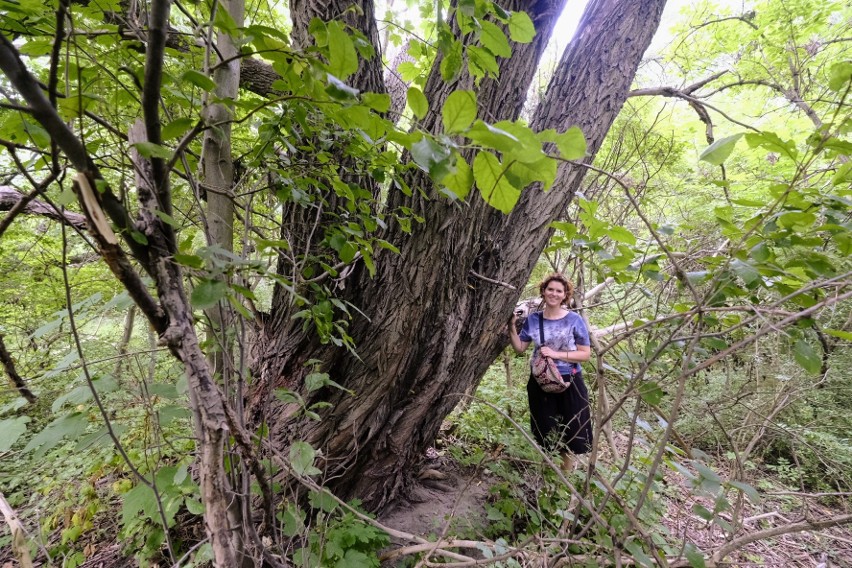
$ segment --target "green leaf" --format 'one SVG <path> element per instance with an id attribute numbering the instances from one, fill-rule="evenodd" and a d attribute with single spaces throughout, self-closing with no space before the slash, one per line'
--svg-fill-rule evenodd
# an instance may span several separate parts
<path id="1" fill-rule="evenodd" d="M 350 76 L 358 70 L 358 62 L 357 53 L 351 38 L 344 30 L 341 24 L 337 21 L 327 22 L 329 57 L 329 62 L 328 69 L 331 74 L 345 81 Z"/>
<path id="2" fill-rule="evenodd" d="M 742 279 L 746 286 L 750 286 L 761 281 L 761 277 L 760 272 L 750 263 L 736 259 L 731 262 L 731 269 Z"/>
<path id="3" fill-rule="evenodd" d="M 218 301 L 224 297 L 227 291 L 227 285 L 224 281 L 205 279 L 200 282 L 192 291 L 191 296 L 191 304 L 198 309 L 206 309 L 214 306 Z"/>
<path id="4" fill-rule="evenodd" d="M 313 447 L 309 444 L 303 441 L 296 441 L 291 445 L 289 454 L 290 458 L 290 463 L 294 471 L 300 476 L 311 475 L 315 475 L 322 472 L 313 465 L 316 453 Z"/>
<path id="5" fill-rule="evenodd" d="M 445 176 L 440 183 L 453 194 L 452 197 L 463 200 L 467 197 L 474 182 L 472 170 L 463 157 L 457 153 L 453 153 L 455 159 L 454 166 L 455 171 Z"/>
<path id="6" fill-rule="evenodd" d="M 705 161 L 714 165 L 722 165 L 732 153 L 738 140 L 743 136 L 743 133 L 738 133 L 715 141 L 709 146 L 703 150 L 699 156 L 699 160 Z"/>
<path id="7" fill-rule="evenodd" d="M 691 543 L 688 543 L 685 548 L 684 553 L 687 560 L 692 568 L 706 568 L 704 554 Z"/>
<path id="8" fill-rule="evenodd" d="M 532 41 L 535 35 L 535 27 L 532 20 L 526 12 L 512 12 L 509 21 L 508 25 L 511 39 L 516 42 L 521 43 L 528 43 Z"/>
<path id="9" fill-rule="evenodd" d="M 481 27 L 480 42 L 484 46 L 496 56 L 507 58 L 512 55 L 512 51 L 505 34 L 501 28 L 492 22 L 485 20 L 480 20 Z"/>
<path id="10" fill-rule="evenodd" d="M 520 142 L 515 136 L 506 131 L 491 125 L 481 120 L 476 120 L 474 124 L 466 133 L 467 137 L 485 147 L 499 151 L 503 153 L 511 153 Z"/>
<path id="11" fill-rule="evenodd" d="M 624 545 L 625 549 L 631 553 L 631 555 L 638 565 L 645 567 L 654 567 L 656 564 L 645 552 L 642 548 L 640 542 L 636 540 L 632 540 Z"/>
<path id="12" fill-rule="evenodd" d="M 815 374 L 820 372 L 822 365 L 822 360 L 818 352 L 806 341 L 801 339 L 796 341 L 794 348 L 794 358 L 799 365 L 809 373 Z"/>
<path id="13" fill-rule="evenodd" d="M 621 226 L 612 226 L 606 231 L 607 235 L 613 240 L 631 245 L 636 245 L 636 236 L 629 230 Z"/>
<path id="14" fill-rule="evenodd" d="M 319 491 L 311 491 L 309 494 L 309 502 L 312 507 L 317 508 L 329 513 L 335 510 L 338 504 L 331 494 L 324 488 Z"/>
<path id="15" fill-rule="evenodd" d="M 473 172 L 476 184 L 484 200 L 495 208 L 506 214 L 511 211 L 520 196 L 520 190 L 512 185 L 504 174 L 504 169 L 498 158 L 493 154 L 487 151 L 480 151 L 474 159 Z"/>
<path id="16" fill-rule="evenodd" d="M 172 155 L 172 151 L 168 148 L 149 142 L 139 142 L 132 144 L 132 147 L 136 149 L 140 156 L 147 158 L 151 158 L 170 159 Z"/>
<path id="17" fill-rule="evenodd" d="M 758 147 L 762 147 L 773 152 L 778 152 L 794 160 L 796 159 L 798 153 L 794 142 L 790 141 L 785 141 L 776 134 L 772 132 L 762 132 L 758 133 L 751 133 L 745 134 L 746 140 L 750 147 L 754 148 Z"/>
<path id="18" fill-rule="evenodd" d="M 326 91 L 332 98 L 343 101 L 355 99 L 361 91 L 348 85 L 337 77 L 330 73 L 326 75 L 328 84 L 326 88 Z"/>
<path id="19" fill-rule="evenodd" d="M 237 37 L 239 34 L 239 29 L 235 21 L 230 14 L 224 4 L 220 1 L 218 5 L 214 19 L 214 26 L 232 37 Z"/>
<path id="20" fill-rule="evenodd" d="M 0 453 L 7 452 L 27 429 L 26 425 L 31 419 L 27 416 L 20 416 L 13 418 L 4 420 L 0 420 Z"/>
<path id="21" fill-rule="evenodd" d="M 831 90 L 838 92 L 846 88 L 846 86 L 852 79 L 852 61 L 843 61 L 834 64 L 830 69 L 829 76 L 830 74 L 828 85 Z"/>
<path id="22" fill-rule="evenodd" d="M 442 119 L 444 130 L 448 133 L 457 133 L 462 131 L 469 127 L 476 118 L 477 110 L 477 106 L 475 94 L 471 91 L 455 91 L 449 95 L 442 109 Z"/>
<path id="23" fill-rule="evenodd" d="M 407 101 L 409 106 L 417 119 L 423 119 L 427 114 L 429 107 L 428 101 L 422 91 L 416 87 L 409 87 L 407 94 Z"/>
<path id="24" fill-rule="evenodd" d="M 208 76 L 198 71 L 190 69 L 183 73 L 180 78 L 181 82 L 187 82 L 200 88 L 205 91 L 213 91 L 216 87 L 216 83 Z"/>
<path id="25" fill-rule="evenodd" d="M 728 484 L 744 493 L 748 497 L 751 502 L 756 504 L 760 501 L 760 497 L 756 489 L 752 486 L 743 482 L 735 481 L 730 481 Z"/>
<path id="26" fill-rule="evenodd" d="M 665 395 L 665 393 L 657 383 L 652 381 L 639 384 L 638 392 L 642 399 L 652 405 L 657 405 L 661 402 Z"/>
<path id="27" fill-rule="evenodd" d="M 389 95 L 380 93 L 368 93 L 363 93 L 362 98 L 363 104 L 378 113 L 386 113 L 390 109 L 391 103 L 391 99 Z"/>
<path id="28" fill-rule="evenodd" d="M 181 117 L 170 122 L 163 127 L 162 132 L 162 137 L 164 141 L 178 138 L 191 129 L 194 123 L 193 120 L 187 117 Z"/>
<path id="29" fill-rule="evenodd" d="M 514 186 L 518 188 L 524 188 L 534 182 L 541 182 L 543 191 L 548 191 L 552 186 L 555 181 L 557 174 L 557 161 L 547 156 L 545 156 L 536 162 L 531 163 L 527 163 L 516 161 L 510 165 L 507 175 Z"/>
<path id="30" fill-rule="evenodd" d="M 562 158 L 566 160 L 578 160 L 585 156 L 587 149 L 587 144 L 584 136 L 581 130 L 576 126 L 570 128 L 561 134 L 557 134 L 555 142 Z"/>
<path id="31" fill-rule="evenodd" d="M 475 77 L 481 78 L 486 75 L 493 77 L 499 76 L 499 66 L 494 55 L 487 50 L 476 46 L 468 46 L 467 50 L 470 73 Z"/>
<path id="32" fill-rule="evenodd" d="M 183 254 L 178 253 L 174 255 L 174 260 L 179 264 L 192 268 L 199 269 L 203 268 L 204 264 L 203 259 L 199 256 L 195 255 Z"/>
<path id="33" fill-rule="evenodd" d="M 122 496 L 122 506 L 121 510 L 122 524 L 126 526 L 132 521 L 137 518 L 140 510 L 145 517 L 154 520 L 159 520 L 159 515 L 157 499 L 152 489 L 145 485 L 140 483 Z"/>
<path id="34" fill-rule="evenodd" d="M 449 49 L 443 52 L 443 56 L 440 65 L 440 70 L 442 79 L 447 82 L 452 82 L 457 78 L 461 70 L 463 61 L 462 52 L 462 44 L 458 41 L 454 41 Z"/>
<path id="35" fill-rule="evenodd" d="M 842 331 L 844 330 L 830 329 L 823 330 L 829 335 L 852 342 L 852 332 Z"/>
<path id="36" fill-rule="evenodd" d="M 282 532 L 289 538 L 301 533 L 304 528 L 304 520 L 306 516 L 305 512 L 292 503 L 288 503 L 286 507 L 279 515 L 279 519 L 283 524 Z"/>
<path id="37" fill-rule="evenodd" d="M 413 160 L 436 181 L 440 182 L 446 175 L 450 173 L 452 167 L 450 150 L 426 136 L 424 136 L 420 141 L 412 145 L 410 150 Z"/>
<path id="38" fill-rule="evenodd" d="M 53 421 L 38 434 L 32 438 L 23 450 L 25 453 L 40 448 L 35 457 L 41 457 L 48 451 L 60 443 L 65 437 L 72 438 L 76 438 L 85 432 L 88 422 L 86 415 L 76 412 L 61 417 Z"/>

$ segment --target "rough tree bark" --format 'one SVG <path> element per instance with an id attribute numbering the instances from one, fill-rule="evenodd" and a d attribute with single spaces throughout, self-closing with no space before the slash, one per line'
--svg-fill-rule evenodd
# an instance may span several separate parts
<path id="1" fill-rule="evenodd" d="M 583 177 L 584 169 L 563 162 L 556 185 L 546 194 L 537 187 L 526 188 L 512 214 L 502 215 L 474 194 L 463 208 L 439 198 L 425 178 L 416 179 L 430 199 L 414 191 L 412 196 L 391 195 L 391 205 L 406 204 L 427 219 L 409 235 L 392 226 L 385 237 L 400 248 L 400 254 L 381 254 L 376 257 L 377 273 L 373 279 L 358 265 L 347 284 L 347 298 L 367 315 L 354 321 L 351 330 L 361 359 L 323 345 L 289 321 L 285 307 L 275 305 L 261 342 L 264 347 L 256 363 L 257 377 L 251 401 L 254 418 L 267 420 L 273 441 L 282 445 L 299 438 L 323 450 L 330 487 L 344 498 L 358 496 L 369 509 L 379 510 L 402 491 L 423 451 L 433 441 L 441 422 L 471 385 L 476 384 L 507 341 L 504 330 L 519 292 L 473 277 L 474 272 L 521 289 L 552 232 L 548 225 L 566 208 Z M 568 48 L 533 119 L 534 129 L 581 127 L 587 139 L 591 161 L 623 103 L 638 65 L 659 23 L 665 0 L 645 0 L 627 3 L 614 0 L 591 1 L 574 40 Z M 541 47 L 536 43 L 525 46 L 514 45 L 514 59 L 502 63 L 499 81 L 484 80 L 478 89 L 480 116 L 490 122 L 518 117 Z M 275 401 L 272 392 L 276 387 L 299 389 L 308 359 L 318 359 L 332 378 L 353 391 L 353 396 L 330 388 L 310 397 L 309 402 L 328 401 L 332 405 L 319 423 L 297 417 L 296 408 Z M 544 38 L 559 14 L 560 1 L 524 4 Z M 442 84 L 436 70 L 428 80 L 426 91 L 432 109 L 439 109 L 450 91 L 470 85 L 464 76 L 454 85 Z"/>

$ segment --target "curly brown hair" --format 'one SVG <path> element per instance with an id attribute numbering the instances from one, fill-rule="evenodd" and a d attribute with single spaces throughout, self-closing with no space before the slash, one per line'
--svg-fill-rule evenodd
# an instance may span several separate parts
<path id="1" fill-rule="evenodd" d="M 539 285 L 539 293 L 543 296 L 547 287 L 551 282 L 556 281 L 562 284 L 566 292 L 566 297 L 564 303 L 565 305 L 570 307 L 572 304 L 572 300 L 574 292 L 574 284 L 561 273 L 553 273 L 545 277 Z"/>

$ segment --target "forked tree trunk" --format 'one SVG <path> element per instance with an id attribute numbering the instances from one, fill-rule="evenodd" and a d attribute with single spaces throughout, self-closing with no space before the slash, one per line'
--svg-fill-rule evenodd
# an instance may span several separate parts
<path id="1" fill-rule="evenodd" d="M 401 492 L 426 447 L 433 442 L 441 422 L 468 389 L 476 384 L 507 342 L 505 327 L 519 292 L 475 277 L 473 272 L 522 289 L 551 233 L 548 223 L 557 218 L 570 201 L 583 176 L 583 169 L 562 163 L 556 185 L 546 194 L 537 187 L 526 188 L 512 214 L 502 215 L 473 193 L 464 207 L 438 197 L 424 179 L 418 180 L 432 199 L 424 200 L 415 189 L 413 196 L 391 195 L 392 204 L 408 205 L 427 219 L 410 236 L 393 227 L 385 237 L 400 248 L 400 254 L 382 253 L 376 257 L 377 273 L 373 279 L 359 266 L 347 282 L 346 298 L 368 316 L 355 318 L 350 329 L 361 360 L 336 347 L 323 346 L 287 319 L 287 310 L 276 306 L 266 328 L 251 400 L 253 417 L 266 419 L 273 441 L 283 446 L 298 438 L 324 451 L 327 485 L 344 497 L 359 497 L 367 508 L 378 511 Z M 622 1 L 592 0 L 531 123 L 535 129 L 581 127 L 588 141 L 590 161 L 623 104 L 641 58 L 658 25 L 665 0 Z M 517 60 L 502 64 L 499 81 L 484 81 L 478 91 L 481 117 L 489 122 L 517 117 L 542 46 L 515 46 Z M 309 397 L 309 403 L 325 401 L 332 403 L 319 422 L 301 418 L 296 407 L 278 402 L 273 395 L 274 388 L 301 389 L 305 360 L 319 359 L 323 371 L 355 394 L 327 388 Z M 539 2 L 530 7 L 540 31 L 548 35 L 562 3 Z M 445 96 L 460 85 L 443 85 L 434 72 L 425 89 L 432 109 L 440 109 Z"/>

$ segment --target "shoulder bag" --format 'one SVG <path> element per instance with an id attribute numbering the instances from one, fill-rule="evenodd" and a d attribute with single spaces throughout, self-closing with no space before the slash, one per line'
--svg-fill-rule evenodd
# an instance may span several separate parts
<path id="1" fill-rule="evenodd" d="M 544 317 L 542 312 L 539 319 L 540 341 L 541 341 L 539 349 L 533 359 L 532 364 L 532 373 L 539 386 L 544 392 L 553 393 L 559 393 L 564 392 L 570 384 L 563 381 L 561 374 L 554 360 L 541 354 L 541 349 L 544 345 Z"/>

